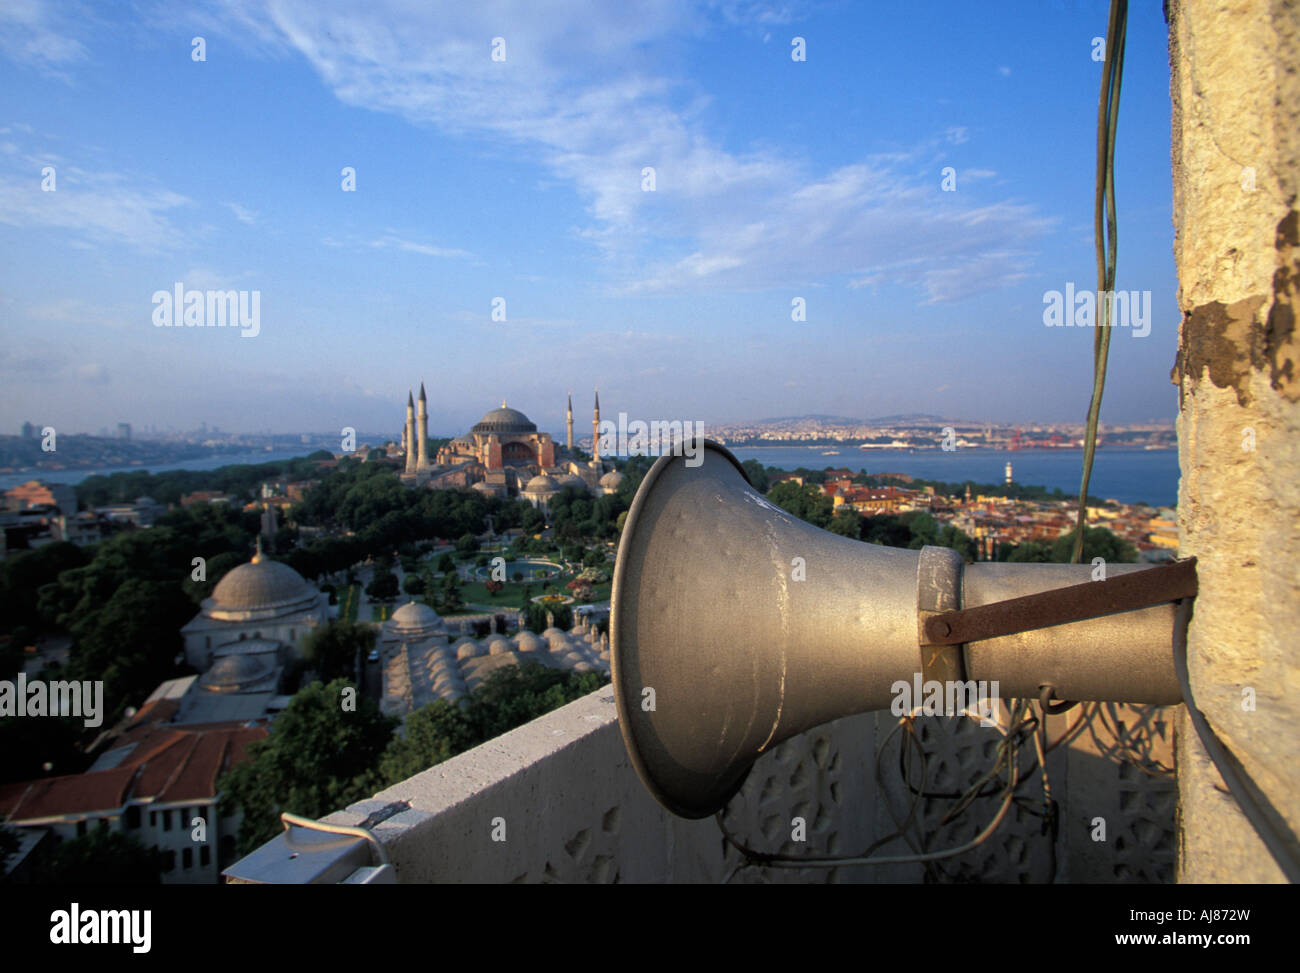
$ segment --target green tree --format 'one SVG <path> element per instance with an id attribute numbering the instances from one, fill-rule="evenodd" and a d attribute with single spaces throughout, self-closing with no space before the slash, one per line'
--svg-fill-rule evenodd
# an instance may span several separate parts
<path id="1" fill-rule="evenodd" d="M 406 719 L 404 734 L 393 738 L 380 761 L 379 772 L 385 786 L 399 782 L 476 745 L 480 738 L 474 725 L 460 707 L 443 700 L 438 700 L 411 713 Z"/>
<path id="2" fill-rule="evenodd" d="M 478 551 L 480 545 L 473 533 L 466 532 L 459 537 L 455 544 L 457 552 L 465 557 Z"/>
<path id="3" fill-rule="evenodd" d="M 399 586 L 395 573 L 386 565 L 380 564 L 375 567 L 372 580 L 366 588 L 367 595 L 377 600 L 386 600 L 396 597 L 399 592 Z"/>
<path id="4" fill-rule="evenodd" d="M 350 682 L 336 679 L 327 685 L 317 682 L 298 693 L 271 725 L 270 736 L 247 747 L 248 759 L 223 776 L 218 783 L 223 815 L 239 811 L 244 815 L 239 837 L 240 853 L 245 854 L 282 831 L 279 814 L 286 811 L 316 819 L 372 794 L 379 788 L 378 763 L 391 738 L 396 722 L 382 715 L 372 700 L 359 694 Z"/>
<path id="5" fill-rule="evenodd" d="M 437 610 L 444 615 L 453 614 L 461 610 L 464 604 L 459 576 L 454 572 L 444 576 L 441 588 L 441 599 Z"/>
<path id="6" fill-rule="evenodd" d="M 531 506 L 521 516 L 521 527 L 527 536 L 539 532 L 544 528 L 546 521 L 545 515 L 539 510 Z"/>
<path id="7" fill-rule="evenodd" d="M 855 540 L 860 539 L 864 517 L 859 513 L 850 507 L 845 506 L 834 513 L 828 529 L 832 532 Z"/>
<path id="8" fill-rule="evenodd" d="M 328 681 L 347 676 L 356 675 L 353 671 L 357 654 L 367 655 L 374 646 L 377 636 L 376 630 L 372 626 L 343 620 L 335 620 L 310 632 L 300 643 L 299 649 L 304 662 L 314 669 L 322 680 Z"/>
<path id="9" fill-rule="evenodd" d="M 456 571 L 456 565 L 455 560 L 449 552 L 444 552 L 439 558 L 437 564 L 437 570 L 444 573 Z"/>
<path id="10" fill-rule="evenodd" d="M 607 683 L 607 677 L 595 672 L 579 673 L 552 669 L 530 661 L 517 666 L 507 666 L 493 673 L 460 707 L 441 700 L 417 710 L 407 719 L 405 734 L 392 740 L 379 763 L 382 786 L 389 786 L 596 690 Z"/>
<path id="11" fill-rule="evenodd" d="M 74 639 L 68 670 L 73 679 L 104 681 L 104 726 L 112 725 L 128 704 L 138 705 L 164 680 L 178 675 L 182 671 L 176 661 L 182 646 L 178 630 L 194 616 L 194 606 L 176 582 L 130 579 L 118 586 L 100 610 L 88 612 L 72 621 L 70 628 Z"/>
<path id="12" fill-rule="evenodd" d="M 242 552 L 229 551 L 217 555 L 206 562 L 203 581 L 195 581 L 191 570 L 182 583 L 183 589 L 193 602 L 197 605 L 210 596 L 213 590 L 223 577 L 233 569 L 249 560 Z"/>
<path id="13" fill-rule="evenodd" d="M 1106 563 L 1132 563 L 1137 561 L 1137 549 L 1132 543 L 1116 535 L 1104 527 L 1085 527 L 1082 563 L 1090 564 L 1095 557 L 1103 558 Z M 1074 539 L 1078 528 L 1056 538 L 1051 547 L 1051 560 L 1058 563 L 1069 563 L 1073 552 Z"/>
<path id="14" fill-rule="evenodd" d="M 82 837 L 62 841 L 46 854 L 39 870 L 42 884 L 61 885 L 104 885 L 108 886 L 160 884 L 165 860 L 164 853 L 155 848 L 146 847 L 131 836 L 117 831 L 95 828 Z"/>
<path id="15" fill-rule="evenodd" d="M 1005 561 L 1012 563 L 1047 563 L 1052 561 L 1051 551 L 1048 546 L 1036 541 L 1027 541 L 1005 550 Z"/>
<path id="16" fill-rule="evenodd" d="M 744 461 L 741 465 L 752 486 L 759 493 L 766 494 L 770 485 L 769 475 L 765 467 L 758 460 L 750 459 Z"/>
<path id="17" fill-rule="evenodd" d="M 532 631 L 539 634 L 547 629 L 546 618 L 548 611 L 552 614 L 555 626 L 563 630 L 567 630 L 572 627 L 573 621 L 571 606 L 559 605 L 549 608 L 544 605 L 531 602 L 525 602 L 525 626 Z"/>
<path id="18" fill-rule="evenodd" d="M 810 483 L 801 485 L 791 480 L 775 484 L 768 494 L 768 498 L 797 517 L 824 529 L 828 528 L 832 519 L 833 501 L 816 486 Z"/>
<path id="19" fill-rule="evenodd" d="M 417 574 L 406 574 L 402 583 L 402 588 L 405 593 L 416 596 L 424 594 L 425 583 L 423 578 Z"/>

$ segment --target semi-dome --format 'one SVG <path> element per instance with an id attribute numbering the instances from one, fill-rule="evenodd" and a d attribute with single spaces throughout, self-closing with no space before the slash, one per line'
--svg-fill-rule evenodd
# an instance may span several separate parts
<path id="1" fill-rule="evenodd" d="M 546 474 L 539 474 L 529 480 L 524 490 L 524 494 L 541 495 L 558 493 L 561 488 L 555 479 Z"/>
<path id="2" fill-rule="evenodd" d="M 599 482 L 602 487 L 612 491 L 616 490 L 624 479 L 623 474 L 616 470 L 604 474 L 600 479 Z"/>
<path id="3" fill-rule="evenodd" d="M 507 407 L 503 401 L 502 407 L 489 411 L 472 429 L 472 433 L 477 435 L 504 434 L 525 434 L 537 432 L 537 427 L 526 415 L 515 409 Z"/>
<path id="4" fill-rule="evenodd" d="M 225 575 L 215 587 L 211 597 L 205 604 L 208 615 L 220 619 L 237 619 L 247 617 L 248 613 L 275 614 L 291 609 L 307 608 L 319 596 L 319 592 L 287 564 L 267 559 L 259 552 L 249 563 L 238 566 Z"/>
<path id="5" fill-rule="evenodd" d="M 200 686 L 210 692 L 221 693 L 235 693 L 254 688 L 274 673 L 273 654 L 250 654 L 238 653 L 224 656 L 216 661 L 210 669 L 199 678 Z"/>

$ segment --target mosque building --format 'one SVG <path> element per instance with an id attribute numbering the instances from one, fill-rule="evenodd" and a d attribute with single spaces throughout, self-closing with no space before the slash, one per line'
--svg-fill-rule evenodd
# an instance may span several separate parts
<path id="1" fill-rule="evenodd" d="M 525 629 L 512 636 L 496 633 L 477 640 L 464 635 L 453 642 L 444 622 L 429 606 L 413 601 L 398 608 L 382 627 L 378 645 L 381 654 L 382 688 L 381 710 L 387 715 L 401 717 L 441 698 L 454 704 L 474 691 L 489 676 L 501 667 L 532 661 L 551 668 L 610 673 L 609 638 L 583 617 L 568 633 L 552 625 L 539 635 Z"/>
<path id="2" fill-rule="evenodd" d="M 422 382 L 418 401 L 409 392 L 403 436 L 405 459 L 402 481 L 411 487 L 448 488 L 467 487 L 495 497 L 520 497 L 544 511 L 552 498 L 569 486 L 578 487 L 595 497 L 616 492 L 623 475 L 607 467 L 598 454 L 598 442 L 593 442 L 593 460 L 579 461 L 574 449 L 572 400 L 567 402 L 565 447 L 559 447 L 549 433 L 541 432 L 528 416 L 502 401 L 501 406 L 486 413 L 467 434 L 456 437 L 439 450 L 432 464 L 427 457 L 428 421 L 426 393 Z M 599 425 L 599 398 L 596 394 L 593 422 L 593 439 L 597 436 Z"/>
<path id="3" fill-rule="evenodd" d="M 181 708 L 175 722 L 193 723 L 256 719 L 281 706 L 280 696 L 287 688 L 283 683 L 288 664 L 299 657 L 298 645 L 306 634 L 329 621 L 328 597 L 287 565 L 264 557 L 259 537 L 256 552 L 249 563 L 238 566 L 224 576 L 194 618 L 181 629 L 186 662 L 201 674 L 177 680 L 173 690 Z"/>

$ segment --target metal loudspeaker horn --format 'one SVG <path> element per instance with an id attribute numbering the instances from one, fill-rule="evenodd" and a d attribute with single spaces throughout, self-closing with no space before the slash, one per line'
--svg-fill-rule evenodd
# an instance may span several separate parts
<path id="1" fill-rule="evenodd" d="M 662 456 L 646 475 L 628 514 L 618 550 L 611 602 L 612 673 L 621 730 L 633 766 L 656 799 L 678 816 L 701 818 L 725 806 L 761 754 L 793 735 L 845 715 L 888 708 L 900 682 L 919 688 L 923 679 L 1000 680 L 1002 696 L 1036 696 L 1047 686 L 1058 699 L 1172 703 L 1182 698 L 1169 653 L 1174 605 L 1088 609 L 1074 605 L 1029 632 L 967 616 L 962 607 L 1042 601 L 1042 593 L 1072 585 L 1094 601 L 1100 588 L 1088 590 L 1090 565 L 964 564 L 947 549 L 905 550 L 867 544 L 812 527 L 770 502 L 752 488 L 738 462 L 727 449 L 708 441 L 690 454 Z M 963 626 L 983 638 L 964 639 Z"/>

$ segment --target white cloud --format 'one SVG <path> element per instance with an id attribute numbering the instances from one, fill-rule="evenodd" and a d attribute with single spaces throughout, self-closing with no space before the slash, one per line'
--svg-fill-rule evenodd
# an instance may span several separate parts
<path id="1" fill-rule="evenodd" d="M 228 202 L 223 205 L 230 210 L 237 220 L 248 225 L 253 225 L 257 222 L 259 214 L 255 211 L 233 202 Z"/>
<path id="2" fill-rule="evenodd" d="M 801 156 L 761 146 L 724 148 L 704 126 L 708 95 L 692 82 L 664 73 L 662 53 L 707 30 L 785 24 L 799 16 L 794 5 L 731 0 L 691 5 L 684 0 L 641 0 L 593 6 L 487 2 L 436 7 L 396 0 L 378 0 L 363 7 L 319 0 L 282 0 L 267 6 L 248 0 L 226 0 L 219 8 L 230 40 L 252 35 L 261 48 L 271 43 L 306 60 L 340 101 L 495 145 L 574 187 L 591 220 L 573 233 L 601 253 L 608 288 L 630 294 L 765 289 L 842 276 L 882 275 L 885 282 L 916 287 L 931 301 L 998 287 L 1019 277 L 1031 255 L 1024 244 L 1049 225 L 1025 204 L 941 193 L 929 170 L 934 151 L 970 142 L 969 129 L 955 125 L 919 145 L 822 172 Z M 464 253 L 391 235 L 369 243 L 442 257 Z M 656 192 L 640 190 L 644 166 L 656 167 Z M 506 40 L 506 61 L 491 60 L 491 37 Z"/>
<path id="3" fill-rule="evenodd" d="M 108 171 L 89 171 L 79 166 L 55 165 L 55 190 L 42 191 L 42 167 L 58 161 L 58 156 L 37 154 L 19 147 L 0 156 L 0 223 L 26 228 L 50 228 L 70 231 L 78 236 L 70 245 L 83 247 L 87 244 L 124 242 L 147 253 L 168 249 L 182 235 L 169 218 L 168 212 L 191 203 L 184 195 L 159 187 L 147 185 L 147 181 Z"/>
<path id="4" fill-rule="evenodd" d="M 472 255 L 466 251 L 453 248 L 445 248 L 402 238 L 390 232 L 367 243 L 371 248 L 394 249 L 421 254 L 427 256 L 444 258 L 457 257 L 468 257 Z"/>
<path id="5" fill-rule="evenodd" d="M 64 68 L 87 57 L 86 47 L 72 35 L 79 23 L 84 30 L 89 11 L 80 7 L 56 9 L 54 5 L 38 0 L 5 0 L 0 6 L 0 52 L 13 61 L 64 81 L 69 80 Z"/>

